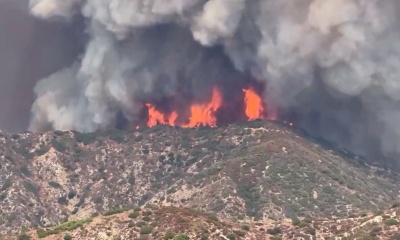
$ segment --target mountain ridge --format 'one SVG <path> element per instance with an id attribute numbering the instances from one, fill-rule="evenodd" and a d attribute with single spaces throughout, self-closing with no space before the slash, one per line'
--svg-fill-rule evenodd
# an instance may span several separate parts
<path id="1" fill-rule="evenodd" d="M 303 136 L 299 130 L 271 121 L 255 121 L 246 123 L 234 124 L 211 129 L 206 127 L 189 129 L 161 126 L 130 131 L 115 130 L 91 133 L 81 133 L 73 131 L 56 131 L 38 134 L 29 133 L 17 134 L 0 133 L 0 202 L 0 214 L 7 217 L 0 221 L 0 233 L 5 234 L 15 234 L 21 231 L 22 227 L 31 228 L 55 226 L 63 222 L 86 218 L 101 214 L 115 208 L 131 208 L 151 204 L 199 209 L 206 212 L 212 212 L 222 219 L 228 220 L 242 216 L 253 221 L 279 222 L 285 219 L 310 217 L 318 219 L 344 219 L 350 216 L 384 209 L 399 198 L 398 175 L 364 163 L 357 156 L 345 151 L 337 151 L 335 145 L 325 142 L 324 146 Z"/>

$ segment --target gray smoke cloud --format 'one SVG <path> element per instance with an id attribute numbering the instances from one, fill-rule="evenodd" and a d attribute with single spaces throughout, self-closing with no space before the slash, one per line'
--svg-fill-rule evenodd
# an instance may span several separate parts
<path id="1" fill-rule="evenodd" d="M 217 81 L 234 82 L 237 75 L 250 73 L 257 81 L 265 81 L 269 87 L 264 98 L 282 111 L 296 116 L 297 123 L 313 133 L 332 139 L 353 150 L 367 154 L 376 162 L 381 158 L 398 158 L 400 149 L 400 79 L 400 23 L 400 2 L 396 0 L 171 0 L 90 0 L 30 0 L 30 11 L 36 17 L 50 22 L 56 19 L 70 20 L 84 16 L 88 40 L 85 50 L 75 62 L 39 82 L 35 87 L 36 99 L 33 104 L 30 131 L 40 131 L 50 127 L 56 129 L 73 129 L 81 131 L 92 131 L 113 126 L 120 111 L 132 122 L 137 118 L 143 100 L 152 97 L 172 96 L 184 82 L 185 89 L 200 100 L 208 84 Z"/>
<path id="2" fill-rule="evenodd" d="M 76 58 L 76 54 L 80 51 L 78 41 L 75 40 L 75 31 L 79 28 L 72 21 L 68 27 L 63 23 L 47 22 L 34 17 L 29 13 L 29 0 L 0 0 L 0 128 L 4 130 L 15 132 L 19 132 L 27 129 L 29 124 L 30 110 L 35 96 L 32 90 L 38 80 L 58 70 L 67 64 L 70 65 Z"/>

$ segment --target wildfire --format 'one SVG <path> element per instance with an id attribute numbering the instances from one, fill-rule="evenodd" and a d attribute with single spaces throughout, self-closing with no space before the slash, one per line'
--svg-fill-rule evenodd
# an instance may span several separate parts
<path id="1" fill-rule="evenodd" d="M 245 109 L 245 113 L 249 121 L 250 120 L 254 120 L 259 118 L 263 118 L 264 112 L 263 102 L 261 98 L 253 89 L 249 88 L 250 89 L 243 89 L 244 95 Z"/>
<path id="2" fill-rule="evenodd" d="M 188 105 L 184 108 L 174 108 L 173 100 L 168 106 L 168 108 L 172 108 L 174 111 L 163 111 L 155 104 L 146 103 L 147 113 L 148 118 L 147 123 L 147 127 L 153 127 L 157 125 L 165 125 L 185 127 L 194 127 L 205 126 L 216 127 L 220 119 L 223 122 L 231 122 L 238 121 L 244 118 L 250 121 L 261 118 L 262 119 L 275 119 L 275 115 L 273 109 L 268 108 L 259 93 L 255 90 L 254 86 L 250 86 L 250 87 L 242 89 L 243 95 L 233 101 L 225 99 L 221 91 L 218 87 L 214 87 L 210 98 L 208 101 L 201 103 L 195 102 Z M 180 104 L 181 107 L 185 105 Z M 221 119 L 216 118 L 221 117 Z"/>
<path id="3" fill-rule="evenodd" d="M 191 115 L 189 119 L 189 123 L 188 123 L 182 126 L 184 127 L 188 127 L 207 126 L 215 127 L 217 123 L 217 120 L 215 114 L 217 110 L 221 107 L 223 100 L 222 95 L 216 86 L 213 90 L 212 96 L 211 100 L 207 103 L 203 104 L 195 104 L 191 106 Z"/>
<path id="4" fill-rule="evenodd" d="M 148 119 L 147 126 L 152 127 L 153 127 L 159 124 L 164 125 L 168 125 L 175 126 L 175 122 L 178 116 L 178 115 L 175 111 L 168 115 L 166 115 L 159 111 L 152 105 L 148 103 L 146 105 L 148 109 Z"/>

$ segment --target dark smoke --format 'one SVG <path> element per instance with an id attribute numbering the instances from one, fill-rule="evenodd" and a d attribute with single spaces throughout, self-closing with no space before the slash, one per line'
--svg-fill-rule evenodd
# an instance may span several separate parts
<path id="1" fill-rule="evenodd" d="M 31 61 L 26 60 L 25 66 L 9 57 L 7 64 L 18 67 L 18 73 L 25 74 L 30 77 L 15 76 L 13 80 L 2 80 L 2 87 L 19 81 L 28 92 L 36 79 L 56 68 L 60 70 L 46 77 L 36 84 L 34 91 L 36 95 L 32 108 L 30 131 L 41 131 L 49 129 L 73 129 L 81 131 L 93 131 L 100 128 L 123 127 L 129 122 L 134 122 L 140 117 L 143 101 L 158 101 L 175 96 L 180 92 L 199 102 L 208 96 L 212 85 L 222 85 L 224 93 L 246 81 L 258 81 L 267 84 L 266 101 L 278 108 L 280 115 L 292 118 L 298 124 L 314 134 L 337 141 L 341 145 L 368 156 L 373 161 L 384 161 L 396 166 L 400 150 L 400 79 L 400 27 L 400 2 L 395 0 L 156 0 L 30 0 L 30 10 L 33 15 L 49 23 L 37 22 L 24 27 L 31 29 L 39 29 L 46 24 L 53 26 L 39 35 L 40 41 L 27 38 L 31 48 L 30 56 L 36 58 L 46 50 L 49 56 L 34 62 L 43 67 L 33 66 Z M 76 30 L 72 23 L 83 17 L 86 28 L 82 36 L 88 35 L 85 49 L 73 64 L 68 62 L 78 52 L 70 49 L 78 49 L 74 35 L 70 31 Z M 13 111 L 25 114 L 29 100 L 20 99 L 26 108 L 13 106 Z M 28 50 L 22 50 L 16 57 L 27 54 Z M 28 18 L 22 10 L 21 19 Z M 62 25 L 53 21 L 67 21 Z M 11 122 L 10 118 L 1 122 Z M 18 118 L 18 113 L 11 118 Z"/>

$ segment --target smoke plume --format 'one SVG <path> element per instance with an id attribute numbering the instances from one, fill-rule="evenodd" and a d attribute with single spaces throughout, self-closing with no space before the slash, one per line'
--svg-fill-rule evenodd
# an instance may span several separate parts
<path id="1" fill-rule="evenodd" d="M 215 83 L 223 87 L 223 91 L 228 92 L 231 86 L 247 79 L 266 83 L 265 101 L 277 108 L 280 116 L 291 117 L 299 125 L 318 135 L 337 141 L 341 145 L 368 156 L 373 161 L 392 159 L 392 164 L 397 164 L 400 148 L 400 55 L 400 2 L 395 0 L 161 0 L 30 0 L 30 12 L 37 18 L 48 22 L 63 21 L 65 26 L 70 26 L 77 19 L 86 26 L 79 39 L 86 39 L 85 48 L 73 63 L 64 66 L 38 82 L 34 89 L 35 96 L 29 130 L 41 131 L 49 128 L 67 130 L 91 131 L 115 126 L 121 115 L 131 123 L 138 119 L 144 101 L 156 101 L 176 95 L 178 91 L 190 95 L 196 102 L 209 97 L 210 90 Z M 64 58 L 69 52 L 61 52 L 57 58 Z M 49 37 L 44 42 L 50 44 L 54 40 Z"/>
<path id="2" fill-rule="evenodd" d="M 29 5 L 28 0 L 0 0 L 0 128 L 9 131 L 17 132 L 27 129 L 29 123 L 30 109 L 34 99 L 34 95 L 32 90 L 38 80 L 61 68 L 67 64 L 69 65 L 73 62 L 82 45 L 75 37 L 82 27 L 77 26 L 75 22 L 68 24 L 44 21 L 34 17 L 29 12 Z"/>

